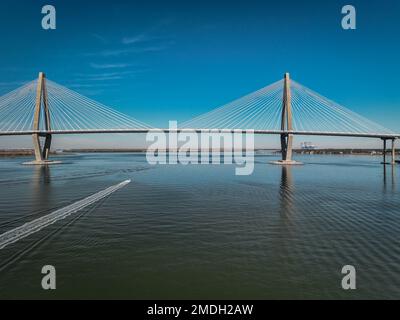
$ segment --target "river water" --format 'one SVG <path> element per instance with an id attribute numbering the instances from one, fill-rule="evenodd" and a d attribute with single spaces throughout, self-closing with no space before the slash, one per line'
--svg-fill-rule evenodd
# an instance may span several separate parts
<path id="1" fill-rule="evenodd" d="M 148 165 L 143 154 L 111 154 L 84 154 L 57 156 L 64 164 L 45 167 L 23 166 L 27 158 L 0 158 L 0 234 L 5 232 L 127 179 L 132 179 L 131 183 L 101 201 L 82 210 L 0 250 L 0 298 L 28 298 L 49 299 L 62 298 L 191 299 L 373 299 L 400 298 L 400 167 L 387 166 L 385 171 L 379 157 L 311 155 L 295 156 L 305 165 L 286 168 L 268 164 L 277 157 L 257 154 L 254 172 L 251 176 L 235 176 L 234 165 Z M 56 268 L 57 290 L 44 291 L 41 287 L 43 265 L 52 265 Z M 341 285 L 343 265 L 353 265 L 356 270 L 356 290 L 343 290 Z"/>

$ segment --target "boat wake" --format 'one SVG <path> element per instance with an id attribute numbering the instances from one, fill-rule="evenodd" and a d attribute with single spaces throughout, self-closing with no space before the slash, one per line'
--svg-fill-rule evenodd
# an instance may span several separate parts
<path id="1" fill-rule="evenodd" d="M 131 182 L 131 180 L 126 180 L 118 184 L 110 187 L 85 198 L 63 208 L 57 210 L 49 214 L 34 220 L 23 225 L 6 232 L 0 235 L 0 249 L 4 248 L 8 245 L 16 242 L 21 239 L 26 237 L 56 222 L 57 221 L 65 218 L 73 213 L 77 212 L 90 205 L 104 198 L 125 186 Z"/>

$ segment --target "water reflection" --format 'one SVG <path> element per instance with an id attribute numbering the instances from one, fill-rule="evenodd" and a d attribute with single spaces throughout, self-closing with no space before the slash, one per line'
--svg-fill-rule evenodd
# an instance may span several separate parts
<path id="1" fill-rule="evenodd" d="M 292 170 L 291 166 L 282 166 L 281 179 L 280 187 L 279 191 L 280 205 L 280 213 L 283 218 L 289 222 L 291 217 L 293 214 L 295 209 L 294 200 L 294 186 L 293 181 Z"/>
<path id="2" fill-rule="evenodd" d="M 35 166 L 35 170 L 34 179 L 35 183 L 39 185 L 44 184 L 49 184 L 51 181 L 51 171 L 50 166 L 46 165 L 44 166 Z"/>
<path id="3" fill-rule="evenodd" d="M 388 185 L 390 189 L 390 191 L 395 191 L 395 176 L 396 166 L 394 165 L 389 166 L 383 165 L 383 190 L 386 192 L 388 189 Z"/>
<path id="4" fill-rule="evenodd" d="M 48 205 L 52 202 L 51 181 L 51 170 L 50 166 L 35 166 L 34 170 L 34 174 L 32 176 L 32 198 L 34 199 L 31 210 L 34 212 L 43 210 L 43 209 L 48 207 Z"/>

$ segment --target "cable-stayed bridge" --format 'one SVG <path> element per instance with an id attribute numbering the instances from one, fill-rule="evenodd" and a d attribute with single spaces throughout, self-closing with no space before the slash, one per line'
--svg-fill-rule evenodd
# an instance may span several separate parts
<path id="1" fill-rule="evenodd" d="M 282 164 L 291 164 L 293 139 L 294 135 L 308 135 L 377 138 L 383 140 L 384 158 L 386 154 L 386 141 L 392 140 L 392 163 L 395 163 L 395 141 L 400 135 L 322 96 L 308 88 L 290 79 L 288 74 L 281 80 L 218 108 L 185 122 L 177 130 L 155 128 L 49 80 L 46 80 L 44 73 L 40 73 L 38 79 L 30 82 L 0 98 L 0 136 L 32 135 L 36 162 L 38 164 L 47 164 L 53 134 L 139 133 L 158 131 L 169 132 L 173 131 L 216 132 L 232 132 L 252 130 L 256 134 L 275 134 L 281 137 Z M 44 143 L 40 142 L 40 137 L 44 137 Z"/>

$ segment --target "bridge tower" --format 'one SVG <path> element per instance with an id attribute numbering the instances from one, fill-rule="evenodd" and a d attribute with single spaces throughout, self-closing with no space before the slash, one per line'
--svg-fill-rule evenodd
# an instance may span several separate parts
<path id="1" fill-rule="evenodd" d="M 32 131 L 40 131 L 40 121 L 42 115 L 44 118 L 44 127 L 45 131 L 51 131 L 51 121 L 48 102 L 45 73 L 40 72 L 38 77 L 36 93 L 35 111 L 34 112 L 33 126 Z M 32 133 L 35 158 L 36 160 L 25 164 L 45 165 L 60 162 L 50 161 L 48 160 L 50 149 L 52 137 L 51 133 Z M 42 149 L 40 138 L 44 136 L 44 144 Z"/>
<path id="2" fill-rule="evenodd" d="M 293 127 L 292 122 L 293 124 L 291 101 L 290 76 L 289 73 L 285 73 L 284 78 L 283 100 L 282 104 L 281 123 L 281 131 L 292 131 Z M 282 133 L 280 136 L 281 145 L 281 149 L 282 159 L 278 161 L 274 161 L 273 164 L 288 165 L 300 164 L 302 163 L 292 160 L 293 135 L 289 133 Z"/>
<path id="3" fill-rule="evenodd" d="M 285 73 L 284 78 L 284 84 L 283 99 L 281 121 L 281 131 L 290 131 L 293 129 L 292 124 L 292 116 L 291 101 L 290 78 L 289 73 Z M 292 153 L 293 135 L 289 134 L 281 134 L 281 141 L 282 161 L 290 162 L 292 157 Z"/>

